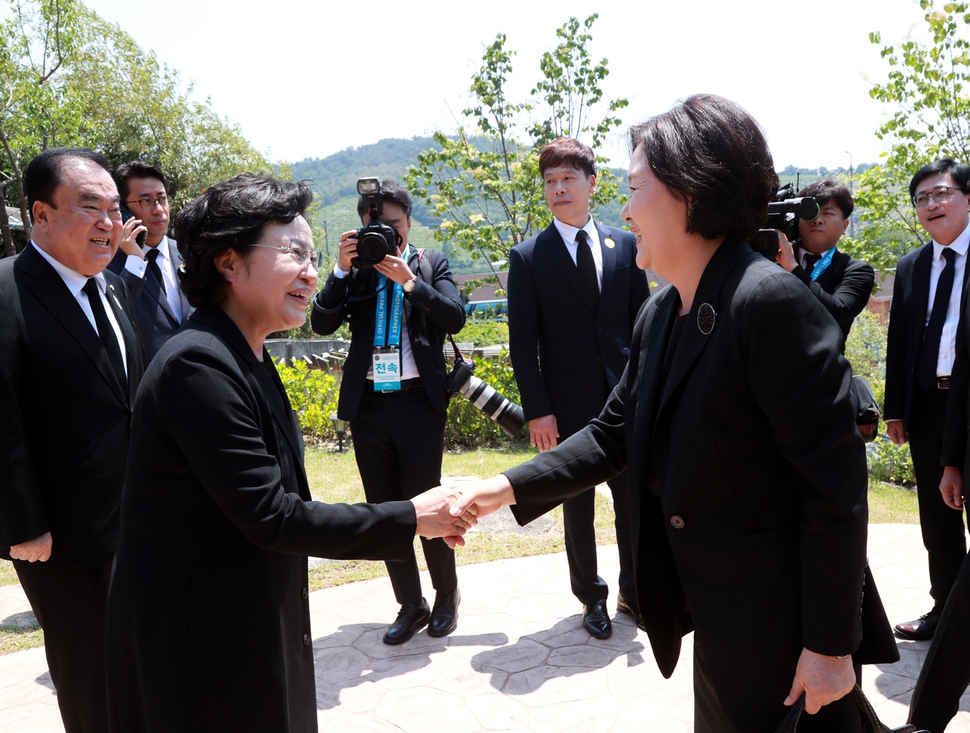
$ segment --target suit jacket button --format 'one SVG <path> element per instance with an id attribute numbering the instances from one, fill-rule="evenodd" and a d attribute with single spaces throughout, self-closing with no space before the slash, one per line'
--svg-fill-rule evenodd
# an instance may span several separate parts
<path id="1" fill-rule="evenodd" d="M 309 598 L 308 597 L 308 588 L 304 587 L 302 590 L 302 597 L 305 599 Z"/>
<path id="2" fill-rule="evenodd" d="M 310 635 L 307 633 L 305 633 L 302 638 L 302 642 L 304 646 L 308 646 L 310 643 Z"/>
<path id="3" fill-rule="evenodd" d="M 670 522 L 671 526 L 676 529 L 682 529 L 685 525 L 684 519 L 680 515 L 675 515 L 671 517 Z"/>

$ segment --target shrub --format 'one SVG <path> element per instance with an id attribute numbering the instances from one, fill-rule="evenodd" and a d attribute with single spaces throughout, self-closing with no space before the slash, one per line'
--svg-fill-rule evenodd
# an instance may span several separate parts
<path id="1" fill-rule="evenodd" d="M 311 442 L 327 442 L 336 438 L 332 415 L 336 414 L 339 382 L 336 373 L 309 368 L 305 362 L 297 361 L 291 366 L 287 366 L 280 360 L 275 362 L 280 376 L 291 404 L 298 416 L 301 428 L 306 439 Z"/>
<path id="2" fill-rule="evenodd" d="M 508 323 L 499 321 L 480 321 L 469 319 L 463 329 L 455 336 L 455 340 L 462 343 L 472 343 L 477 347 L 508 343 L 509 337 Z"/>
<path id="3" fill-rule="evenodd" d="M 869 467 L 869 474 L 872 479 L 902 486 L 914 487 L 916 482 L 910 452 L 909 445 L 897 446 L 884 436 L 877 436 L 875 440 L 867 446 L 867 455 Z"/>

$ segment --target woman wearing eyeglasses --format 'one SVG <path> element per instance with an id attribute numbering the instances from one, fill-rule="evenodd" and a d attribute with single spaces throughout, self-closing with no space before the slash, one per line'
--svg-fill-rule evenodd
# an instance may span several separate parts
<path id="1" fill-rule="evenodd" d="M 135 404 L 119 546 L 109 597 L 107 669 L 111 723 L 113 731 L 317 731 L 306 555 L 339 558 L 400 559 L 410 553 L 415 534 L 438 537 L 449 532 L 446 502 L 453 492 L 423 494 L 412 500 L 372 505 L 329 505 L 312 501 L 303 463 L 303 444 L 297 421 L 263 341 L 269 333 L 302 325 L 317 279 L 312 235 L 303 213 L 313 197 L 307 185 L 247 174 L 213 186 L 176 215 L 175 228 L 184 261 L 180 284 L 197 310 L 154 359 Z M 461 519 L 455 529 L 462 533 L 468 524 Z"/>

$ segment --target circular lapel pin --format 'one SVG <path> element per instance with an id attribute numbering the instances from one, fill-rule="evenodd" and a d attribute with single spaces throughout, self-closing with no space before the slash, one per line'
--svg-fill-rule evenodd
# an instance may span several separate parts
<path id="1" fill-rule="evenodd" d="M 697 316 L 697 324 L 701 333 L 705 335 L 710 335 L 714 327 L 716 319 L 716 313 L 712 305 L 708 303 L 703 303 L 699 308 Z"/>
<path id="2" fill-rule="evenodd" d="M 615 241 L 611 238 L 605 238 L 603 244 L 609 249 L 611 249 L 615 247 Z"/>

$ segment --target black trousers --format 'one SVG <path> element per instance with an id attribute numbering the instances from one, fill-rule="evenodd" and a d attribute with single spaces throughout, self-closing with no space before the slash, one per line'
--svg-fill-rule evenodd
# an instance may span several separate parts
<path id="1" fill-rule="evenodd" d="M 927 550 L 931 586 L 930 594 L 936 604 L 941 606 L 945 603 L 967 553 L 963 512 L 957 512 L 946 505 L 939 490 L 943 470 L 940 465 L 949 391 L 936 389 L 924 392 L 917 387 L 914 393 L 907 427 L 917 486 L 921 531 L 924 545 Z"/>
<path id="2" fill-rule="evenodd" d="M 729 719 L 720 702 L 709 676 L 703 650 L 698 647 L 695 634 L 693 661 L 694 665 L 693 678 L 695 705 L 694 733 L 770 733 L 770 731 L 746 731 L 738 727 Z M 798 731 L 821 733 L 861 733 L 862 719 L 855 705 L 847 697 L 825 706 L 814 715 L 803 714 L 798 727 Z M 778 724 L 782 722 L 785 714 L 782 699 L 778 701 L 780 709 Z M 855 666 L 857 679 L 861 680 L 860 667 Z"/>
<path id="3" fill-rule="evenodd" d="M 565 545 L 572 593 L 585 605 L 607 600 L 608 595 L 608 585 L 598 573 L 594 522 L 595 490 L 591 488 L 563 503 Z M 619 590 L 627 602 L 635 606 L 636 600 L 632 555 L 627 473 L 624 472 L 607 483 L 612 492 L 615 515 L 615 526 L 619 556 Z"/>
<path id="4" fill-rule="evenodd" d="M 422 386 L 395 392 L 375 393 L 368 382 L 356 415 L 350 424 L 357 463 L 368 502 L 376 503 L 409 499 L 440 484 L 444 429 L 446 416 L 433 408 Z M 454 553 L 441 538 L 429 540 L 421 539 L 433 586 L 438 593 L 448 593 L 458 587 Z M 397 602 L 402 605 L 420 603 L 422 595 L 417 559 L 412 552 L 405 562 L 385 562 Z"/>
<path id="5" fill-rule="evenodd" d="M 951 590 L 939 625 L 936 631 L 915 688 L 910 707 L 910 720 L 917 728 L 929 730 L 933 733 L 942 733 L 958 711 L 961 697 L 970 685 L 970 557 L 967 557 Z"/>
<path id="6" fill-rule="evenodd" d="M 103 733 L 108 730 L 108 722 L 105 671 L 105 612 L 111 565 L 95 567 L 76 567 L 14 561 L 14 566 L 33 611 L 44 632 L 46 656 L 66 733 Z"/>

